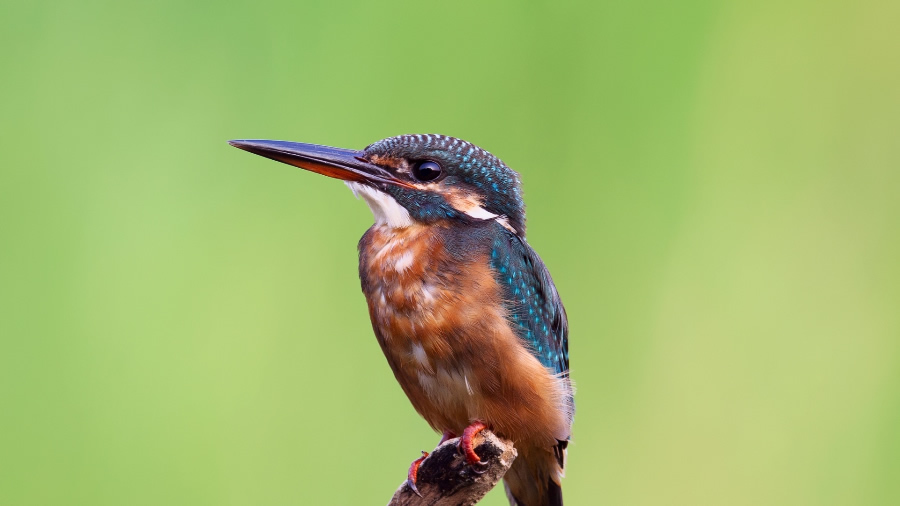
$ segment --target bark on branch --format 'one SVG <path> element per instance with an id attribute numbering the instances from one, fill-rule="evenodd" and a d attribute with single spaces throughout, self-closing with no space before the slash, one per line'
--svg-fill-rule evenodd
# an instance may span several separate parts
<path id="1" fill-rule="evenodd" d="M 396 491 L 388 506 L 465 506 L 474 505 L 497 484 L 513 463 L 517 453 L 511 442 L 499 438 L 489 431 L 485 430 L 475 437 L 475 451 L 488 466 L 484 473 L 479 474 L 466 464 L 464 458 L 457 452 L 458 438 L 448 440 L 433 451 L 422 463 L 418 472 L 417 487 L 422 496 L 415 494 L 405 481 Z"/>

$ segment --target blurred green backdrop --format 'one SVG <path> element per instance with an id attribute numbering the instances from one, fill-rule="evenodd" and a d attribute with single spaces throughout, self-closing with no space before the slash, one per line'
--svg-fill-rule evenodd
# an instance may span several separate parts
<path id="1" fill-rule="evenodd" d="M 229 148 L 229 138 L 273 138 L 355 147 L 399 133 L 439 132 L 469 139 L 497 154 L 524 176 L 531 242 L 550 266 L 569 312 L 578 410 L 565 492 L 568 504 L 651 505 L 900 504 L 900 43 L 897 2 L 748 1 L 454 2 L 15 2 L 3 0 L 0 25 L 0 403 L 0 505 L 222 505 L 383 504 L 401 481 L 410 461 L 438 440 L 403 398 L 372 336 L 356 273 L 356 241 L 371 222 L 369 210 L 340 183 Z M 496 490 L 484 503 L 506 504 Z"/>

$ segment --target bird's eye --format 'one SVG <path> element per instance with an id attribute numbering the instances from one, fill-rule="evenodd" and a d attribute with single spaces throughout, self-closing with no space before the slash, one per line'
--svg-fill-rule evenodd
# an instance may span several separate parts
<path id="1" fill-rule="evenodd" d="M 420 161 L 415 164 L 412 169 L 412 174 L 417 180 L 425 182 L 437 179 L 442 174 L 442 168 L 438 163 L 426 160 L 424 161 Z"/>

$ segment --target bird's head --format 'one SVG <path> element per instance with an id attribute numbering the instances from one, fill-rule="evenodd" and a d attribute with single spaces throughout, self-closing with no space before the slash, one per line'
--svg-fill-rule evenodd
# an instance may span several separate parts
<path id="1" fill-rule="evenodd" d="M 331 177 L 344 180 L 353 191 L 368 203 L 378 223 L 396 227 L 407 226 L 415 222 L 429 224 L 441 221 L 458 223 L 463 225 L 486 220 L 494 220 L 516 234 L 525 237 L 525 211 L 519 175 L 490 153 L 468 142 L 448 136 L 429 135 L 402 135 L 381 140 L 360 151 L 284 141 L 256 140 L 233 140 L 230 144 L 243 150 Z"/>

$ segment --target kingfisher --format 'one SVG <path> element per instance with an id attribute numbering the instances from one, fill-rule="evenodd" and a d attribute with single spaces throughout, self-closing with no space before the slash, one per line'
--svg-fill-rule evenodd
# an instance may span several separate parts
<path id="1" fill-rule="evenodd" d="M 342 181 L 371 208 L 375 221 L 359 241 L 359 274 L 375 336 L 397 380 L 417 412 L 442 436 L 441 442 L 459 437 L 459 448 L 469 466 L 478 473 L 485 465 L 474 450 L 474 437 L 485 428 L 513 442 L 519 454 L 503 481 L 512 506 L 562 506 L 561 484 L 574 415 L 573 387 L 569 376 L 568 327 L 566 313 L 548 269 L 526 240 L 525 211 L 520 176 L 493 154 L 467 141 L 444 135 L 424 134 L 389 137 L 358 150 L 276 140 L 231 140 L 231 146 Z M 406 481 L 414 491 L 418 466 L 428 453 L 411 464 Z"/>

